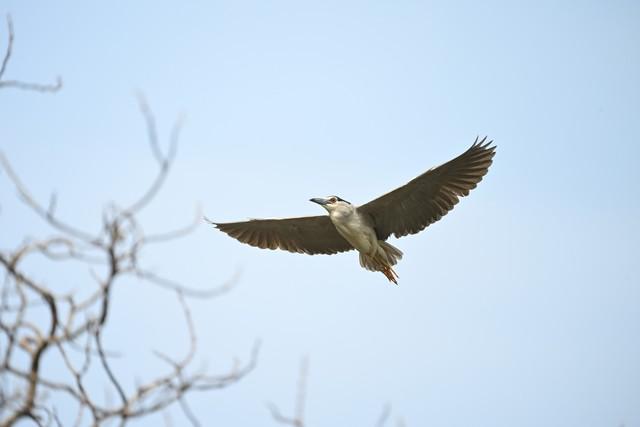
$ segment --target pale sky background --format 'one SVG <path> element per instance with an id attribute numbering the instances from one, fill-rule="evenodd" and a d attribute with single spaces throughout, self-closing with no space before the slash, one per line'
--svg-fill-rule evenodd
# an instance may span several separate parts
<path id="1" fill-rule="evenodd" d="M 640 426 L 640 285 L 639 274 L 640 202 L 640 3 L 636 1 L 426 2 L 374 2 L 356 1 L 46 2 L 3 0 L 0 13 L 12 13 L 16 34 L 14 56 L 5 77 L 46 83 L 61 75 L 66 86 L 56 95 L 0 90 L 0 146 L 40 201 L 58 191 L 60 215 L 92 231 L 100 227 L 100 212 L 110 199 L 124 205 L 143 189 L 156 171 L 133 93 L 143 90 L 155 112 L 163 138 L 180 113 L 187 117 L 174 170 L 156 203 L 141 216 L 148 231 L 170 228 L 189 222 L 199 202 L 207 216 L 221 222 L 255 218 L 323 214 L 308 198 L 336 194 L 358 205 L 463 152 L 478 135 L 489 135 L 498 145 L 495 161 L 484 181 L 445 218 L 418 235 L 391 241 L 406 253 L 398 267 L 399 287 L 359 267 L 356 253 L 316 257 L 260 250 L 241 244 L 203 224 L 188 239 L 147 252 L 144 261 L 156 271 L 202 289 L 243 271 L 238 288 L 222 299 L 192 303 L 202 359 L 214 373 L 227 371 L 235 355 L 245 360 L 255 339 L 263 340 L 257 369 L 231 389 L 190 396 L 192 407 L 204 425 L 247 426 L 274 425 L 264 403 L 272 401 L 291 414 L 300 358 L 309 356 L 307 426 L 372 426 L 386 403 L 392 403 L 392 421 L 402 418 L 408 426 L 581 426 Z M 137 282 L 118 282 L 106 344 L 127 354 L 115 367 L 128 386 L 161 367 L 151 350 L 176 351 L 188 345 L 183 320 L 173 295 Z M 0 247 L 14 248 L 24 235 L 47 236 L 47 229 L 15 199 L 5 176 L 0 174 Z M 40 270 L 34 272 L 53 287 L 84 284 L 66 271 Z M 176 408 L 171 411 L 175 426 L 187 423 Z M 137 425 L 153 426 L 163 422 L 159 415 Z M 6 27 L 1 26 L 2 52 L 6 42 Z"/>

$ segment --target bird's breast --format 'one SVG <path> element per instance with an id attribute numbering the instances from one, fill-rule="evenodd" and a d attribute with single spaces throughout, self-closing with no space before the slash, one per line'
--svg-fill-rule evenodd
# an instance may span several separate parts
<path id="1" fill-rule="evenodd" d="M 330 215 L 331 220 L 339 233 L 355 248 L 360 252 L 368 254 L 374 252 L 377 245 L 377 238 L 374 230 L 356 211 L 348 215 Z"/>

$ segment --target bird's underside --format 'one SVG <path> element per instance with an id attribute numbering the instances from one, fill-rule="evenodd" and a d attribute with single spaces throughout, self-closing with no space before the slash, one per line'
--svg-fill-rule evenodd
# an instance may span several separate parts
<path id="1" fill-rule="evenodd" d="M 357 208 L 336 196 L 310 199 L 326 208 L 330 215 L 279 219 L 253 219 L 248 221 L 229 223 L 216 223 L 209 221 L 220 230 L 241 242 L 264 249 L 280 249 L 292 252 L 311 254 L 334 254 L 355 249 L 360 252 L 360 263 L 362 267 L 372 271 L 380 271 L 392 282 L 397 283 L 397 275 L 392 268 L 402 256 L 402 252 L 385 241 L 391 236 L 400 237 L 419 232 L 445 215 L 482 180 L 492 162 L 496 147 L 485 139 L 477 140 L 467 151 L 446 163 L 431 169 L 402 186 Z"/>

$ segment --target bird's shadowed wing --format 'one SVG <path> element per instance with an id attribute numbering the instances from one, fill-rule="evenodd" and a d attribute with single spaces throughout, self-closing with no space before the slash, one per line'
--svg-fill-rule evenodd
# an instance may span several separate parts
<path id="1" fill-rule="evenodd" d="M 220 230 L 241 242 L 264 249 L 281 249 L 292 252 L 312 254 L 333 254 L 354 249 L 337 231 L 328 216 L 314 216 L 312 217 L 305 217 L 281 219 L 255 219 L 243 222 L 227 223 L 212 223 Z"/>
<path id="2" fill-rule="evenodd" d="M 459 198 L 467 195 L 483 178 L 492 162 L 496 146 L 490 146 L 492 141 L 486 142 L 486 137 L 481 141 L 476 140 L 466 152 L 446 163 L 430 170 L 414 179 L 405 185 L 394 190 L 358 208 L 359 212 L 368 214 L 372 220 L 378 239 L 385 240 L 392 234 L 398 237 L 417 233 L 438 220 L 445 215 L 459 202 Z"/>

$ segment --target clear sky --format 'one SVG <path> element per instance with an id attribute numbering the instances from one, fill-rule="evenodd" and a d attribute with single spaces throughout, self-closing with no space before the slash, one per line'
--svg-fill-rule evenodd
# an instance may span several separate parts
<path id="1" fill-rule="evenodd" d="M 461 153 L 480 135 L 489 135 L 499 147 L 488 177 L 448 215 L 419 235 L 391 241 L 406 253 L 397 269 L 401 285 L 392 287 L 382 275 L 361 270 L 355 252 L 334 256 L 309 256 L 261 250 L 240 244 L 204 224 L 188 239 L 144 254 L 148 266 L 198 288 L 222 281 L 241 268 L 240 286 L 225 298 L 192 305 L 200 339 L 200 356 L 214 373 L 227 370 L 234 355 L 245 359 L 256 337 L 263 341 L 258 368 L 236 387 L 191 397 L 192 407 L 205 425 L 272 425 L 265 403 L 273 400 L 285 412 L 291 412 L 300 358 L 308 354 L 310 364 L 307 412 L 308 426 L 373 426 L 385 403 L 392 403 L 392 421 L 402 418 L 410 426 L 640 426 L 640 283 L 639 274 L 640 202 L 640 3 L 636 1 L 422 2 L 339 1 L 55 2 L 4 0 L 0 12 L 12 14 L 16 33 L 14 56 L 6 77 L 46 83 L 61 74 L 65 88 L 55 95 L 0 90 L 0 146 L 39 199 L 44 200 L 56 189 L 60 214 L 86 228 L 98 229 L 101 210 L 110 199 L 125 205 L 150 181 L 155 169 L 133 93 L 145 91 L 164 137 L 179 114 L 187 115 L 175 167 L 155 206 L 142 215 L 148 231 L 170 228 L 189 221 L 198 202 L 209 217 L 222 222 L 251 218 L 323 214 L 308 198 L 336 194 L 358 205 Z M 171 295 L 132 281 L 115 290 L 116 313 L 109 328 L 107 346 L 124 349 L 127 359 L 116 367 L 131 385 L 160 366 L 151 353 L 152 349 L 174 350 L 188 344 L 179 309 Z M 46 235 L 45 229 L 15 198 L 5 176 L 0 176 L 0 247 L 14 247 L 24 234 Z M 61 272 L 37 271 L 54 287 L 70 280 Z M 139 424 L 158 426 L 161 416 Z"/>

